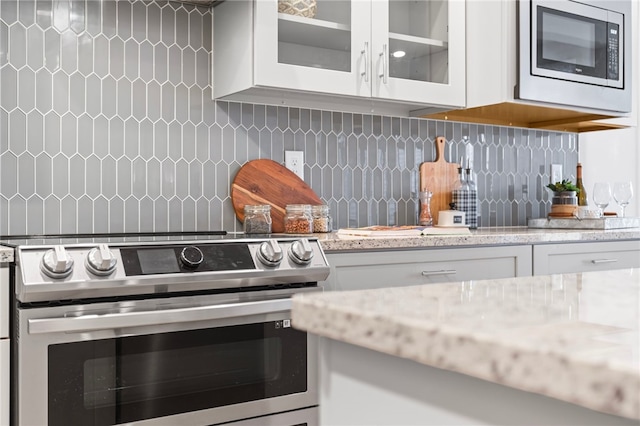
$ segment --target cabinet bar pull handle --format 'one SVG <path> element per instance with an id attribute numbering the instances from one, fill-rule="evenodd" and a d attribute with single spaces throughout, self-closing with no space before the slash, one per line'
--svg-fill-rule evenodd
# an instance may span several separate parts
<path id="1" fill-rule="evenodd" d="M 614 263 L 618 261 L 617 259 L 593 259 L 595 260 L 591 260 L 591 263 L 595 264 Z"/>
<path id="2" fill-rule="evenodd" d="M 455 270 L 440 270 L 436 271 L 422 271 L 421 274 L 423 276 L 448 275 L 455 274 L 458 272 Z"/>
<path id="3" fill-rule="evenodd" d="M 364 76 L 364 81 L 367 82 L 369 81 L 369 67 L 368 54 L 369 44 L 370 43 L 366 42 L 364 44 L 364 48 L 361 52 L 361 53 L 364 57 L 364 70 L 365 71 L 361 72 L 361 76 Z"/>
<path id="4" fill-rule="evenodd" d="M 387 43 L 383 44 L 383 50 L 380 54 L 381 59 L 382 57 L 383 64 L 382 69 L 382 73 L 378 76 L 383 79 L 383 83 L 387 85 L 388 79 L 388 70 L 387 51 Z"/>

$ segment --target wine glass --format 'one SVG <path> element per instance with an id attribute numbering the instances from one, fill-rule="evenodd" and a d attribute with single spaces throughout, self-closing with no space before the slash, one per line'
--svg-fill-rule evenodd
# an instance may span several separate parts
<path id="1" fill-rule="evenodd" d="M 600 209 L 603 215 L 604 211 L 609 204 L 612 197 L 611 188 L 608 182 L 596 182 L 594 186 L 592 197 L 594 202 Z"/>
<path id="2" fill-rule="evenodd" d="M 633 189 L 631 181 L 627 181 L 625 182 L 616 182 L 613 187 L 613 196 L 615 200 L 621 208 L 621 217 L 624 217 L 625 208 L 629 203 L 633 195 Z"/>

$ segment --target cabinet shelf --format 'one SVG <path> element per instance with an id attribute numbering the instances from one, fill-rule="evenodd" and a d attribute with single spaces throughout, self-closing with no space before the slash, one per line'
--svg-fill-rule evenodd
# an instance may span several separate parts
<path id="1" fill-rule="evenodd" d="M 420 58 L 444 51 L 448 50 L 448 43 L 445 41 L 414 36 L 396 33 L 389 33 L 390 48 L 392 52 L 397 50 L 401 50 L 405 51 L 408 58 Z"/>
<path id="2" fill-rule="evenodd" d="M 282 42 L 342 51 L 349 51 L 351 42 L 351 26 L 334 22 L 304 17 L 281 13 L 278 13 L 278 38 Z"/>

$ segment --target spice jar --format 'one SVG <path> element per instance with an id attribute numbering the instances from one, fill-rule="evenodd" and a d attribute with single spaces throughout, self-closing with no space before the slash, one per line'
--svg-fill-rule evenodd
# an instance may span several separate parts
<path id="1" fill-rule="evenodd" d="M 300 234 L 306 234 L 313 233 L 313 220 L 311 212 L 311 206 L 303 204 L 291 204 L 285 206 L 285 216 L 284 221 L 285 233 Z"/>
<path id="2" fill-rule="evenodd" d="M 313 224 L 313 232 L 320 233 L 332 232 L 332 219 L 329 213 L 329 205 L 313 205 L 311 209 L 312 210 Z"/>
<path id="3" fill-rule="evenodd" d="M 271 233 L 271 229 L 272 221 L 270 213 L 271 207 L 270 205 L 244 205 L 244 232 L 247 234 L 266 234 Z"/>

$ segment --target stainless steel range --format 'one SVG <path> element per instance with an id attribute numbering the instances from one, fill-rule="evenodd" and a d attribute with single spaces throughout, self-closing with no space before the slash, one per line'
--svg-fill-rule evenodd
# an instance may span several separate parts
<path id="1" fill-rule="evenodd" d="M 50 424 L 112 425 L 117 424 L 207 425 L 223 423 L 250 425 L 316 424 L 317 416 L 316 340 L 290 326 L 290 298 L 293 293 L 319 290 L 317 282 L 326 279 L 330 270 L 319 242 L 313 238 L 250 238 L 202 235 L 53 238 L 3 241 L 16 247 L 12 284 L 15 292 L 12 359 L 12 423 L 20 425 Z"/>

